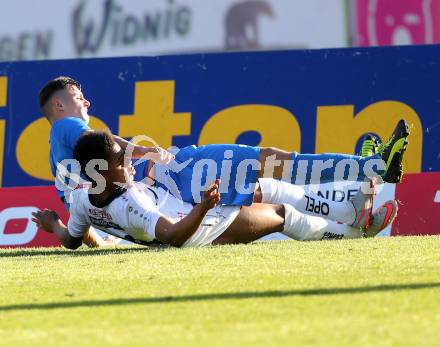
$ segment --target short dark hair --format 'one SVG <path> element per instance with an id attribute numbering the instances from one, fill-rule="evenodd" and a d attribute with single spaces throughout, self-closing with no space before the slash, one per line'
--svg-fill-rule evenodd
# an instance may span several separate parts
<path id="1" fill-rule="evenodd" d="M 115 142 L 112 135 L 107 129 L 103 131 L 93 131 L 87 132 L 83 135 L 80 138 L 76 144 L 74 150 L 74 159 L 78 161 L 81 167 L 81 170 L 84 175 L 90 179 L 85 172 L 86 166 L 90 160 L 95 159 L 103 159 L 107 161 L 109 160 L 110 154 L 113 149 Z"/>
<path id="2" fill-rule="evenodd" d="M 41 110 L 56 91 L 61 90 L 70 85 L 75 86 L 79 89 L 81 89 L 81 86 L 79 82 L 70 77 L 60 76 L 50 81 L 40 90 L 39 97 L 39 105 Z"/>

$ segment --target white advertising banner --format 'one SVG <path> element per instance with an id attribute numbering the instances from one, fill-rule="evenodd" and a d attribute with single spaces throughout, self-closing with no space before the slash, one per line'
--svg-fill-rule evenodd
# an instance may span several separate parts
<path id="1" fill-rule="evenodd" d="M 122 56 L 135 55 L 152 55 L 168 53 L 261 49 L 322 48 L 346 46 L 346 26 L 344 0 L 162 0 L 95 0 L 91 1 L 79 0 L 41 0 L 37 1 L 21 0 L 14 0 L 3 6 L 0 15 L 0 61 Z"/>

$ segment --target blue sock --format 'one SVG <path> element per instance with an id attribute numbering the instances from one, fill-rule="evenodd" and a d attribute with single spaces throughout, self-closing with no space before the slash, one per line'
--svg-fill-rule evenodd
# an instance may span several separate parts
<path id="1" fill-rule="evenodd" d="M 284 170 L 285 174 L 283 180 L 299 185 L 308 184 L 317 184 L 342 181 L 364 181 L 365 177 L 381 176 L 385 174 L 385 164 L 379 155 L 368 157 L 335 153 L 313 154 L 304 154 L 293 152 L 291 157 L 292 162 L 289 168 Z"/>

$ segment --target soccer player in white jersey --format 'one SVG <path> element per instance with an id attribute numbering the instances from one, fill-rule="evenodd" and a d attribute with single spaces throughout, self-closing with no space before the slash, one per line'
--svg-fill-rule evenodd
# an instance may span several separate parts
<path id="1" fill-rule="evenodd" d="M 75 156 L 93 185 L 75 190 L 71 195 L 70 218 L 67 227 L 61 222 L 55 211 L 47 210 L 35 212 L 33 221 L 41 228 L 49 232 L 54 232 L 65 247 L 75 249 L 82 244 L 83 236 L 91 225 L 111 234 L 139 243 L 147 243 L 156 239 L 164 243 L 179 247 L 200 246 L 215 244 L 248 243 L 274 232 L 280 231 L 295 240 L 317 240 L 329 238 L 358 238 L 364 236 L 361 229 L 320 217 L 304 214 L 290 204 L 278 204 L 254 203 L 249 206 L 231 206 L 217 205 L 220 199 L 218 179 L 204 193 L 200 203 L 194 205 L 181 201 L 161 188 L 132 184 L 134 171 L 131 162 L 124 160 L 124 151 L 114 140 L 111 134 L 106 132 L 91 132 L 81 137 L 75 148 Z M 388 201 L 373 213 L 370 225 L 366 232 L 368 236 L 373 236 L 391 223 L 397 212 L 397 205 L 395 201 Z M 339 221 L 344 218 L 344 213 L 336 212 L 330 217 Z M 367 191 L 366 196 L 373 194 Z"/>
<path id="2" fill-rule="evenodd" d="M 82 135 L 93 130 L 88 127 L 89 118 L 88 111 L 90 103 L 83 95 L 80 84 L 72 78 L 62 76 L 49 81 L 41 90 L 39 96 L 40 109 L 51 125 L 50 138 L 50 164 L 52 173 L 56 180 L 56 187 L 60 198 L 68 210 L 69 207 L 64 194 L 69 191 L 69 187 L 60 179 L 59 170 L 61 161 L 73 159 L 73 150 L 76 143 Z M 168 152 L 159 147 L 152 147 L 136 146 L 132 145 L 131 148 L 134 158 L 144 156 L 158 163 L 167 164 L 174 157 Z M 90 232 L 85 234 L 85 243 L 92 247 L 94 247 L 107 244 L 90 228 Z M 123 149 L 129 144 L 126 140 L 117 136 L 113 137 Z"/>

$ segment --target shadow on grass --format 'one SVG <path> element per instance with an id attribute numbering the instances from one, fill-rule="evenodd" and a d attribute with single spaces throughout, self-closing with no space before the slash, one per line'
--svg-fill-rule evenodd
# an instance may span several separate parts
<path id="1" fill-rule="evenodd" d="M 74 257 L 92 256 L 114 254 L 120 254 L 138 252 L 150 252 L 161 251 L 170 247 L 168 246 L 156 245 L 154 246 L 133 246 L 112 248 L 112 247 L 107 248 L 78 250 L 70 250 L 62 248 L 47 249 L 41 250 L 37 249 L 33 250 L 27 249 L 20 249 L 12 251 L 5 251 L 0 253 L 0 258 L 17 257 L 49 256 L 68 255 Z"/>
<path id="2" fill-rule="evenodd" d="M 65 302 L 39 303 L 29 304 L 20 304 L 0 306 L 0 311 L 33 310 L 42 310 L 72 308 L 83 307 L 110 306 L 141 304 L 175 303 L 184 302 L 193 302 L 219 300 L 235 300 L 250 299 L 269 298 L 316 296 L 346 295 L 364 293 L 415 290 L 435 288 L 440 287 L 440 281 L 433 283 L 421 283 L 405 284 L 383 285 L 364 287 L 330 288 L 280 291 L 248 292 L 219 293 L 178 296 L 147 297 L 143 298 L 126 298 L 106 300 L 92 300 Z"/>

